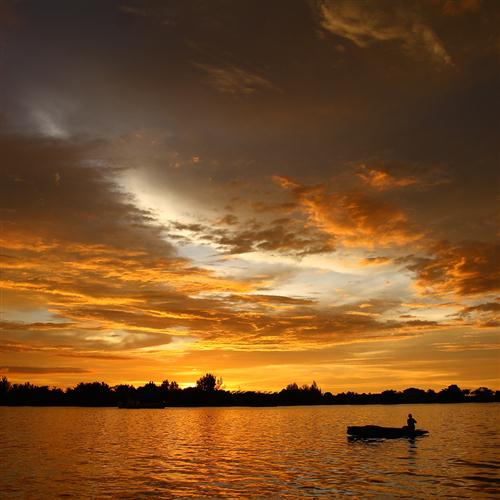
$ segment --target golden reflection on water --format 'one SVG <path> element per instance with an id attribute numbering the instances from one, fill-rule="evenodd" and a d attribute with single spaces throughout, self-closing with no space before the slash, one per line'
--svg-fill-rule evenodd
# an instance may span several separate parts
<path id="1" fill-rule="evenodd" d="M 420 498 L 451 496 L 486 498 L 498 493 L 500 458 L 498 454 L 498 404 L 456 405 L 293 407 L 267 408 L 176 408 L 161 410 L 129 410 L 86 408 L 0 408 L 0 453 L 2 464 L 0 479 L 0 496 L 18 496 L 34 498 L 51 498 L 61 495 L 77 497 L 124 497 L 135 498 L 152 495 L 165 498 L 208 496 L 212 498 L 268 497 L 295 498 L 301 497 L 328 498 L 335 496 L 371 497 L 390 496 Z M 409 410 L 417 417 L 419 427 L 429 429 L 430 436 L 413 440 L 361 441 L 349 442 L 346 437 L 346 426 L 371 423 L 390 426 L 403 426 Z"/>

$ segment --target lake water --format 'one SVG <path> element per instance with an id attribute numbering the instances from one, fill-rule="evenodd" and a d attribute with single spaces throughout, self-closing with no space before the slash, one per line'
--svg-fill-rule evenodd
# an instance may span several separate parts
<path id="1" fill-rule="evenodd" d="M 328 498 L 349 496 L 353 498 L 387 497 L 408 498 L 492 498 L 498 495 L 500 465 L 498 427 L 500 404 L 461 404 L 457 405 L 282 407 L 274 408 L 176 408 L 161 410 L 122 410 L 111 408 L 0 408 L 0 497 L 5 498 L 52 498 L 60 496 L 82 498 L 141 498 L 149 496 L 164 498 L 208 497 L 213 498 Z M 417 427 L 428 429 L 431 435 L 412 441 L 404 439 L 371 442 L 349 442 L 346 437 L 346 426 L 372 423 L 390 426 L 402 426 L 411 411 L 418 421 Z"/>

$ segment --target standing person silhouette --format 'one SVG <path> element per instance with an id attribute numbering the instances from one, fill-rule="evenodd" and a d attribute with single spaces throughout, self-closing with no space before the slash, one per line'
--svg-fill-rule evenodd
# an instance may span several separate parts
<path id="1" fill-rule="evenodd" d="M 413 417 L 411 413 L 408 416 L 407 422 L 407 426 L 408 430 L 413 431 L 415 431 L 415 425 L 417 422 Z"/>

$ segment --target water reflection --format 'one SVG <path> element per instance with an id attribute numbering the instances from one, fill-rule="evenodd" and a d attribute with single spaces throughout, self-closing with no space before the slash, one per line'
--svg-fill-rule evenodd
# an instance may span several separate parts
<path id="1" fill-rule="evenodd" d="M 419 422 L 431 431 L 427 438 L 364 441 L 346 439 L 346 426 L 372 422 L 396 427 L 406 415 L 404 407 L 207 408 L 123 411 L 112 409 L 68 408 L 0 408 L 0 455 L 9 458 L 1 465 L 0 490 L 7 496 L 46 498 L 67 495 L 79 498 L 115 496 L 135 498 L 151 495 L 167 498 L 208 496 L 220 498 L 255 497 L 304 497 L 325 498 L 348 495 L 356 497 L 398 496 L 416 498 L 431 498 L 438 490 L 441 496 L 488 496 L 496 492 L 499 465 L 497 452 L 496 417 L 498 405 L 419 406 Z M 452 429 L 448 424 L 451 410 L 457 418 Z"/>

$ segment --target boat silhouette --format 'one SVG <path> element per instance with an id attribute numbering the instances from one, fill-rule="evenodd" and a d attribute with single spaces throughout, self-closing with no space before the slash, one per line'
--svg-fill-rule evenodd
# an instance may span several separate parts
<path id="1" fill-rule="evenodd" d="M 123 409 L 163 409 L 167 406 L 162 402 L 150 402 L 144 403 L 146 402 L 132 401 L 129 401 L 118 404 L 118 408 Z"/>
<path id="2" fill-rule="evenodd" d="M 406 437 L 411 438 L 427 435 L 428 431 L 427 430 L 417 429 L 412 430 L 405 426 L 399 428 L 395 427 L 385 427 L 373 425 L 367 425 L 363 426 L 347 426 L 347 434 L 352 437 L 364 439 L 371 438 L 386 438 L 390 439 Z"/>

